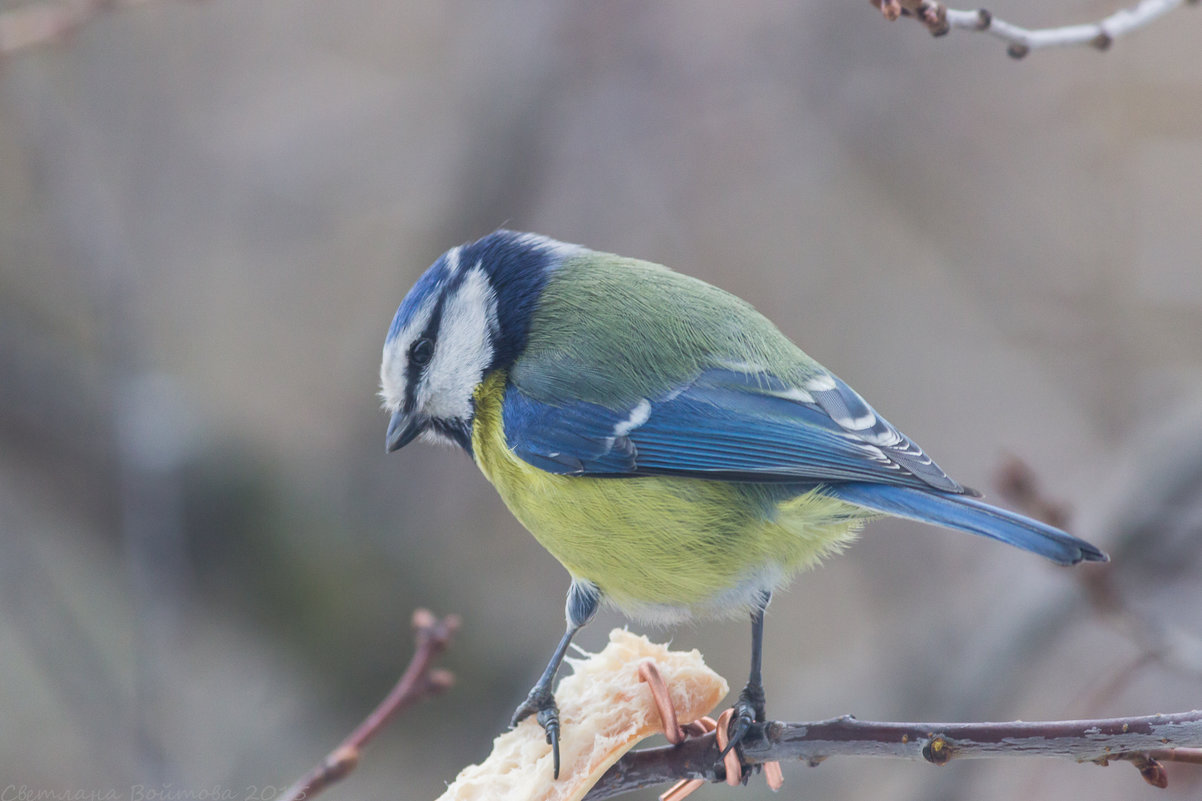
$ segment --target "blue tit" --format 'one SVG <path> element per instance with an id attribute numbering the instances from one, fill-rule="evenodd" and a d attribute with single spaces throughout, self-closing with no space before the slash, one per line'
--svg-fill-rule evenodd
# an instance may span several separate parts
<path id="1" fill-rule="evenodd" d="M 749 612 L 753 626 L 750 677 L 735 706 L 730 735 L 737 744 L 755 722 L 765 721 L 761 658 L 764 613 L 774 588 L 851 542 L 864 521 L 887 514 L 981 535 L 1039 554 L 1059 564 L 1108 560 L 1098 548 L 1055 528 L 981 502 L 978 493 L 956 482 L 844 382 L 804 353 L 746 302 L 714 286 L 655 264 L 600 252 L 533 234 L 501 230 L 445 252 L 420 278 L 399 306 L 386 337 L 380 374 L 384 407 L 391 413 L 385 444 L 391 453 L 417 438 L 458 446 L 469 453 L 514 515 L 570 573 L 565 630 L 547 667 L 513 717 L 514 724 L 535 713 L 553 749 L 556 775 L 560 724 L 551 686 L 572 637 L 605 601 L 631 618 L 660 623 Z"/>

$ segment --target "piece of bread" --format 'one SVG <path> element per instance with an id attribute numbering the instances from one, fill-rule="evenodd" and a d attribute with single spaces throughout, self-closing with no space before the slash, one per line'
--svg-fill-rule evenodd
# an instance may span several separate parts
<path id="1" fill-rule="evenodd" d="M 612 764 L 641 740 L 662 731 L 662 724 L 647 685 L 638 678 L 638 667 L 643 660 L 653 659 L 670 693 L 680 724 L 689 723 L 709 713 L 728 692 L 728 682 L 705 665 L 699 651 L 678 652 L 622 629 L 611 631 L 609 643 L 601 652 L 582 658 L 568 658 L 574 672 L 561 680 L 555 692 L 561 718 L 561 778 L 552 779 L 552 756 L 543 731 L 532 716 L 494 740 L 492 753 L 483 763 L 464 768 L 439 801 L 565 801 L 581 799 Z"/>

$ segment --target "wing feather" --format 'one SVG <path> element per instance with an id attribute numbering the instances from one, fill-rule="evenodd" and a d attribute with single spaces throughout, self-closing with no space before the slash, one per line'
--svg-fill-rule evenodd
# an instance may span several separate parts
<path id="1" fill-rule="evenodd" d="M 947 476 L 921 449 L 882 418 L 845 383 L 823 371 L 796 385 L 767 372 L 748 372 L 719 368 L 705 371 L 690 382 L 621 409 L 580 401 L 556 405 L 533 399 L 514 386 L 507 390 L 503 413 L 506 439 L 517 455 L 530 464 L 552 473 L 606 477 L 673 475 L 719 480 L 773 483 L 836 482 L 869 482 L 970 493 Z"/>

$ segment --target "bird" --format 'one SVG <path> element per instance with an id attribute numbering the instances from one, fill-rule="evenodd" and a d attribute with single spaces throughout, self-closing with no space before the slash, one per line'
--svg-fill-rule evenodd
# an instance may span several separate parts
<path id="1" fill-rule="evenodd" d="M 387 414 L 386 451 L 394 452 L 417 438 L 466 450 L 517 519 L 566 569 L 571 579 L 564 608 L 567 626 L 542 674 L 513 714 L 512 727 L 533 714 L 545 732 L 558 778 L 561 724 L 552 686 L 573 636 L 606 604 L 635 620 L 661 625 L 712 617 L 751 616 L 751 667 L 731 718 L 728 749 L 741 743 L 754 724 L 766 722 L 762 662 L 764 616 L 773 593 L 795 574 L 844 549 L 868 520 L 890 515 L 984 536 L 1037 554 L 1061 565 L 1109 560 L 1097 547 L 1041 522 L 985 503 L 977 492 L 953 480 L 918 445 L 878 414 L 857 392 L 799 348 L 745 300 L 700 280 L 657 264 L 598 251 L 535 234 L 502 229 L 446 251 L 422 274 L 400 303 L 385 337 L 380 372 L 380 398 Z"/>

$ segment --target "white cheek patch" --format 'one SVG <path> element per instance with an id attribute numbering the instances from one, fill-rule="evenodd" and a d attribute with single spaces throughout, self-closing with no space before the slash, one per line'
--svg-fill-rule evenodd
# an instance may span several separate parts
<path id="1" fill-rule="evenodd" d="M 427 367 L 417 394 L 417 407 L 425 417 L 449 420 L 470 418 L 472 413 L 472 396 L 493 358 L 492 337 L 498 326 L 495 294 L 485 273 L 478 264 L 466 273 L 462 282 L 444 305 L 433 358 Z"/>
<path id="2" fill-rule="evenodd" d="M 406 373 L 408 362 L 408 352 L 413 342 L 426 327 L 437 301 L 436 297 L 431 296 L 418 309 L 404 329 L 393 339 L 384 346 L 380 374 L 381 391 L 380 395 L 384 408 L 390 412 L 396 412 L 402 407 L 406 393 Z"/>
<path id="3" fill-rule="evenodd" d="M 433 428 L 428 428 L 418 435 L 418 440 L 424 443 L 442 447 L 455 448 L 460 447 L 460 444 L 453 439 Z"/>

